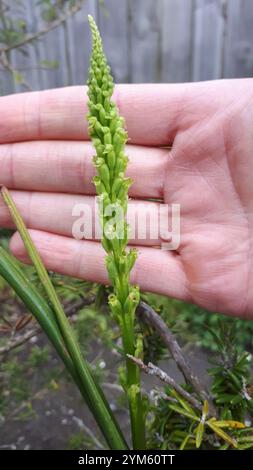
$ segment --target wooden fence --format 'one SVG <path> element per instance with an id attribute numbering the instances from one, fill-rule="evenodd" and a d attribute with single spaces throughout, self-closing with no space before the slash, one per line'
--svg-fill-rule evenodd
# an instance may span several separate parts
<path id="1" fill-rule="evenodd" d="M 35 45 L 28 45 L 28 55 L 24 56 L 17 50 L 11 52 L 10 59 L 13 67 L 21 71 L 33 89 L 42 89 L 74 84 L 83 84 L 87 77 L 87 70 L 90 52 L 90 38 L 86 14 L 91 13 L 98 22 L 103 38 L 107 55 L 115 78 L 117 82 L 173 82 L 194 81 L 227 77 L 247 77 L 253 75 L 253 0 L 106 0 L 102 3 L 98 0 L 85 0 L 82 9 L 67 21 L 65 25 L 50 32 Z M 28 30 L 32 32 L 40 29 L 43 24 L 41 13 L 37 0 L 26 0 L 22 11 L 14 13 L 25 15 Z M 23 86 L 15 82 L 9 73 L 1 71 L 0 84 L 2 94 L 23 90 Z M 52 61 L 60 63 L 56 69 L 48 70 L 41 66 L 45 61 Z"/>

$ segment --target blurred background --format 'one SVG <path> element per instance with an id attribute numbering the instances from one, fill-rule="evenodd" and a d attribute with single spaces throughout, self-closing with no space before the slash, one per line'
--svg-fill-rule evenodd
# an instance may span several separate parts
<path id="1" fill-rule="evenodd" d="M 87 13 L 94 15 L 102 34 L 106 52 L 116 82 L 179 82 L 234 77 L 253 76 L 253 0 L 22 0 L 0 0 L 0 94 L 81 84 L 86 82 L 90 50 L 90 36 L 87 20 Z M 62 449 L 103 448 L 103 443 L 91 416 L 49 344 L 32 318 L 7 284 L 0 277 L 0 449 Z M 118 368 L 122 358 L 116 351 L 119 333 L 106 307 L 108 291 L 96 285 L 50 273 L 52 281 L 71 320 L 82 347 L 124 430 L 129 428 L 125 399 L 118 384 Z M 207 371 L 220 346 L 214 339 L 213 332 L 226 331 L 233 331 L 234 344 L 229 340 L 229 349 L 253 352 L 253 322 L 224 317 L 176 300 L 143 293 L 142 298 L 158 312 L 178 339 L 194 370 L 205 382 L 209 380 Z M 178 381 L 183 380 L 173 361 L 155 333 L 150 328 L 145 330 L 145 360 L 160 361 L 164 370 Z M 7 249 L 11 232 L 0 228 L 0 244 Z M 23 266 L 24 271 L 37 286 L 39 281 L 33 268 Z M 144 378 L 143 386 L 149 391 L 150 383 Z M 224 337 L 220 343 L 224 350 Z"/>
<path id="2" fill-rule="evenodd" d="M 0 0 L 0 93 L 4 94 L 31 89 L 35 90 L 83 83 L 87 78 L 87 72 L 90 50 L 90 39 L 87 22 L 87 13 L 92 14 L 96 20 L 102 33 L 106 51 L 116 82 L 178 82 L 214 79 L 225 77 L 246 77 L 253 75 L 253 0 L 22 0 Z"/>

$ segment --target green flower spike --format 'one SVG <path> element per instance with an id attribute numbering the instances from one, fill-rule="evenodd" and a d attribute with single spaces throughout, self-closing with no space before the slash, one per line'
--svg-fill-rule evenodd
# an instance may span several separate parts
<path id="1" fill-rule="evenodd" d="M 136 249 L 126 250 L 129 237 L 129 231 L 126 219 L 128 192 L 131 180 L 125 176 L 128 159 L 125 153 L 125 145 L 128 137 L 124 125 L 124 119 L 120 117 L 116 105 L 111 99 L 114 87 L 113 80 L 103 49 L 102 41 L 94 19 L 89 15 L 89 22 L 92 34 L 92 53 L 90 63 L 88 86 L 88 104 L 89 110 L 88 119 L 90 136 L 96 151 L 94 162 L 97 172 L 93 181 L 99 198 L 99 208 L 102 231 L 102 245 L 107 253 L 106 262 L 109 277 L 115 293 L 109 297 L 109 303 L 113 316 L 117 319 L 121 329 L 123 345 L 125 355 L 136 355 L 136 339 L 134 329 L 134 323 L 135 311 L 140 299 L 139 287 L 130 285 L 130 272 L 134 265 L 137 255 Z M 127 358 L 126 363 L 126 379 L 124 383 L 129 402 L 133 444 L 134 449 L 145 449 L 144 420 L 144 413 L 140 387 L 140 375 L 139 368 Z"/>

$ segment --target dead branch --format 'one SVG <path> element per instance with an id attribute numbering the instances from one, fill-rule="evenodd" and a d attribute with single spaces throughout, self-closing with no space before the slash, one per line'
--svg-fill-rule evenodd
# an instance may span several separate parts
<path id="1" fill-rule="evenodd" d="M 179 385 L 178 385 L 176 381 L 165 372 L 161 369 L 150 362 L 149 361 L 148 365 L 144 364 L 142 360 L 128 354 L 127 357 L 140 367 L 146 374 L 150 375 L 155 376 L 160 379 L 164 383 L 169 385 L 185 399 L 195 408 L 202 411 L 202 404 L 189 393 L 185 390 Z"/>
<path id="2" fill-rule="evenodd" d="M 12 75 L 14 78 L 16 73 L 17 74 L 18 72 L 11 64 L 7 57 L 7 55 L 4 50 L 0 51 L 0 62 L 2 65 L 4 69 L 5 69 L 12 74 Z M 31 91 L 32 90 L 31 87 L 28 82 L 24 79 L 23 75 L 20 74 L 20 84 L 24 86 L 24 87 L 27 91 Z"/>
<path id="3" fill-rule="evenodd" d="M 207 393 L 204 387 L 199 380 L 192 371 L 187 361 L 184 357 L 180 347 L 175 337 L 160 316 L 148 305 L 145 302 L 141 301 L 137 311 L 138 316 L 143 320 L 149 323 L 159 334 L 162 340 L 169 350 L 178 367 L 185 379 L 187 383 L 191 384 L 196 393 L 204 399 L 208 399 Z"/>
<path id="4" fill-rule="evenodd" d="M 12 350 L 22 345 L 28 341 L 33 337 L 36 336 L 42 332 L 41 326 L 37 326 L 32 329 L 17 337 L 10 339 L 6 345 L 0 348 L 0 356 L 8 353 Z M 68 317 L 75 315 L 82 307 L 90 305 L 94 302 L 94 296 L 87 298 L 83 297 L 72 303 L 65 308 L 65 312 Z"/>
<path id="5" fill-rule="evenodd" d="M 202 400 L 208 400 L 209 404 L 209 409 L 213 416 L 216 416 L 216 410 L 214 405 L 213 405 L 211 397 L 204 386 L 201 382 L 199 378 L 195 375 L 190 366 L 187 360 L 185 359 L 181 349 L 174 335 L 163 320 L 149 305 L 142 301 L 141 301 L 137 310 L 137 314 L 140 319 L 147 322 L 149 324 L 158 332 L 162 340 L 167 347 L 176 363 L 179 369 L 184 377 L 185 381 L 191 385 L 193 389 Z"/>
<path id="6" fill-rule="evenodd" d="M 38 39 L 46 34 L 51 31 L 64 24 L 68 19 L 79 11 L 80 11 L 83 5 L 83 0 L 81 0 L 71 7 L 63 14 L 58 18 L 47 26 L 36 32 L 35 33 L 27 34 L 24 39 L 12 45 L 6 46 L 0 49 L 0 53 L 7 53 L 14 49 L 24 46 Z"/>

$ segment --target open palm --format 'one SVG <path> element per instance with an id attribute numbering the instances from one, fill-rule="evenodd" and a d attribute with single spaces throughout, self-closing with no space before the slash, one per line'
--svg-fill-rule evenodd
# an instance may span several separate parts
<path id="1" fill-rule="evenodd" d="M 211 310 L 246 317 L 253 317 L 253 272 L 252 268 L 253 250 L 253 130 L 253 81 L 249 79 L 174 85 L 120 85 L 116 87 L 115 98 L 121 113 L 125 118 L 129 137 L 127 150 L 130 160 L 128 173 L 134 181 L 130 191 L 129 212 L 153 211 L 161 198 L 167 204 L 178 203 L 181 209 L 181 243 L 176 251 L 160 250 L 161 240 L 131 240 L 138 248 L 139 256 L 132 274 L 132 282 L 139 284 L 142 289 L 175 297 L 196 303 Z M 84 86 L 9 96 L 0 99 L 1 122 L 0 127 L 0 183 L 9 187 L 46 265 L 51 270 L 97 282 L 108 283 L 104 261 L 104 252 L 98 240 L 73 240 L 72 233 L 73 218 L 72 209 L 77 202 L 94 207 L 94 187 L 91 182 L 94 171 L 92 164 L 93 149 L 89 141 L 85 119 L 87 101 Z M 15 233 L 11 242 L 11 249 L 16 256 L 26 262 L 27 256 L 19 236 Z M 9 213 L 1 202 L 0 209 L 0 226 L 11 227 Z"/>

